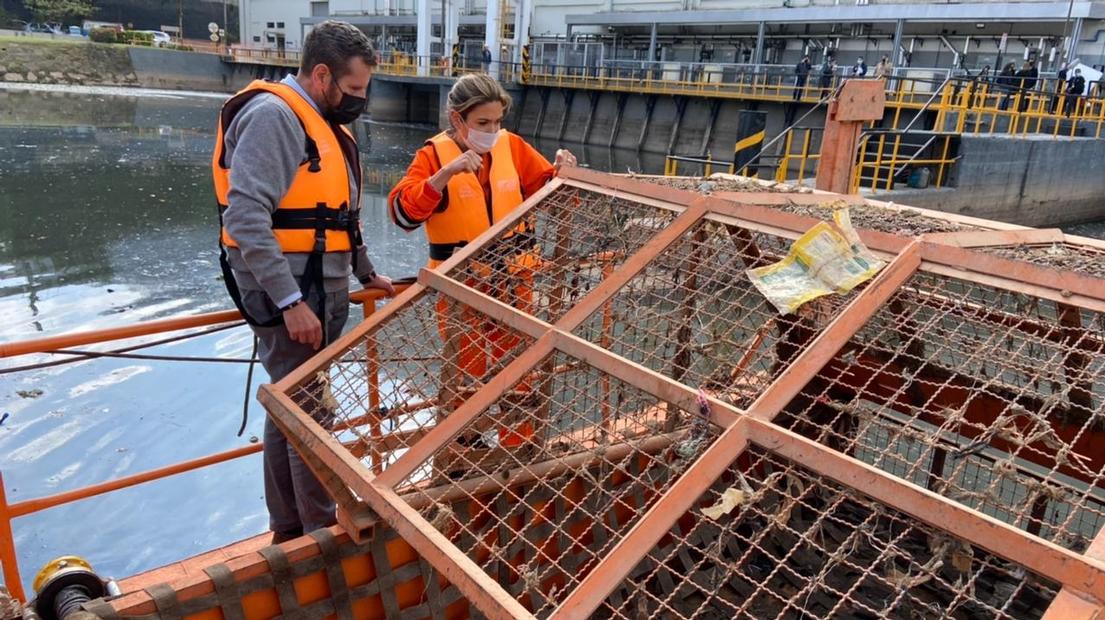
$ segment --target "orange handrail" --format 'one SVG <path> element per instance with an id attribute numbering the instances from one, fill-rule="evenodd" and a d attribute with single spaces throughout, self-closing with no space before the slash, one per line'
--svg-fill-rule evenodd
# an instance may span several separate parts
<path id="1" fill-rule="evenodd" d="M 8 505 L 9 518 L 15 518 L 85 499 L 144 483 L 250 455 L 261 451 L 262 445 L 257 443 L 198 458 L 185 461 L 112 480 L 79 488 L 74 490 L 24 501 Z"/>
<path id="2" fill-rule="evenodd" d="M 240 320 L 242 315 L 236 310 L 221 311 L 150 321 L 136 324 L 98 330 L 92 330 L 42 338 L 0 344 L 0 358 L 46 352 L 85 345 L 125 339 L 185 329 L 215 325 Z M 386 296 L 384 292 L 376 289 L 367 289 L 350 293 L 351 303 L 365 303 L 374 302 Z M 408 285 L 396 285 L 396 291 L 401 292 Z"/>
<path id="3" fill-rule="evenodd" d="M 111 480 L 48 496 L 29 499 L 13 504 L 8 504 L 2 473 L 0 471 L 0 570 L 10 594 L 22 602 L 27 600 L 19 570 L 11 520 L 85 499 L 255 454 L 263 449 L 262 443 L 248 445 Z M 74 333 L 10 343 L 0 344 L 0 357 L 6 357 L 45 352 L 76 346 L 106 342 L 191 328 L 221 324 L 242 319 L 237 309 L 146 322 L 133 325 Z M 375 312 L 375 302 L 387 296 L 384 292 L 376 289 L 367 289 L 350 293 L 351 303 L 362 303 L 365 319 Z M 395 284 L 396 293 L 403 292 L 410 284 Z"/>
<path id="4" fill-rule="evenodd" d="M 225 323 L 241 319 L 240 313 L 235 310 L 228 310 L 145 322 L 137 324 L 99 330 L 94 330 L 8 343 L 0 343 L 0 358 L 45 352 L 84 345 L 132 338 L 141 336 Z"/>

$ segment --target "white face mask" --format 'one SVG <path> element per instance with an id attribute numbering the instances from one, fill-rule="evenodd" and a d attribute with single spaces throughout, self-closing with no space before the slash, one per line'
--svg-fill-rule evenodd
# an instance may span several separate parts
<path id="1" fill-rule="evenodd" d="M 465 140 L 469 148 L 473 151 L 481 155 L 489 152 L 496 144 L 500 134 L 498 132 L 490 133 L 468 128 L 468 132 Z"/>

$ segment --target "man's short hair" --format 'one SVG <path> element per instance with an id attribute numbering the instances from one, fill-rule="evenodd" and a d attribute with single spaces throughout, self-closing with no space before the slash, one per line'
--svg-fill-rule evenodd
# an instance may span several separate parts
<path id="1" fill-rule="evenodd" d="M 337 79 L 349 73 L 349 61 L 358 56 L 371 68 L 377 65 L 376 53 L 364 32 L 347 22 L 327 20 L 314 27 L 308 34 L 304 42 L 301 59 L 300 72 L 308 74 L 319 64 L 325 64 Z"/>

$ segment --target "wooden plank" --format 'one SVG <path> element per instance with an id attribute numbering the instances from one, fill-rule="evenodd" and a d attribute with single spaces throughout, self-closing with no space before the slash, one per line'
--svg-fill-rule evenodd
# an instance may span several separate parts
<path id="1" fill-rule="evenodd" d="M 1032 295 L 1044 296 L 1043 291 L 1060 294 L 1064 303 L 1082 306 L 1081 299 L 1087 298 L 1096 302 L 1105 302 L 1105 280 L 1075 272 L 1046 267 L 1027 262 L 1014 260 L 982 252 L 922 241 L 921 256 L 925 262 L 944 266 L 951 269 L 950 273 L 956 277 L 973 281 L 976 275 L 990 276 L 1004 281 L 1000 288 Z"/>
<path id="2" fill-rule="evenodd" d="M 746 205 L 769 206 L 805 205 L 812 206 L 829 205 L 842 203 L 851 206 L 862 206 L 867 203 L 862 197 L 855 195 L 843 195 L 837 194 L 758 191 L 716 191 L 710 195 L 721 199 Z"/>
<path id="3" fill-rule="evenodd" d="M 561 170 L 560 177 L 567 181 L 576 181 L 588 184 L 599 190 L 617 195 L 630 194 L 631 201 L 637 197 L 656 199 L 673 204 L 687 206 L 700 197 L 697 193 L 668 186 L 651 183 L 628 176 L 613 175 L 579 167 L 569 167 Z"/>
<path id="4" fill-rule="evenodd" d="M 934 233 L 922 235 L 924 241 L 963 248 L 970 248 L 994 246 L 1009 246 L 1025 244 L 1035 244 L 1056 243 L 1064 241 L 1064 234 L 1059 228 L 1050 229 L 994 230 L 980 231 L 968 231 L 945 233 Z"/>

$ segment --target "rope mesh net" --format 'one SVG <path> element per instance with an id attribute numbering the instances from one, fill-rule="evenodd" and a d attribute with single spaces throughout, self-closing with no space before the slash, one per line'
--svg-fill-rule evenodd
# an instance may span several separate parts
<path id="1" fill-rule="evenodd" d="M 749 618 L 1037 618 L 1075 578 L 1055 566 L 1078 566 L 1104 519 L 1105 343 L 1099 302 L 1076 301 L 1017 280 L 1010 265 L 1073 268 L 1086 275 L 1099 250 L 1068 241 L 1075 264 L 1059 263 L 1045 248 L 982 248 L 1008 272 L 979 275 L 939 264 L 939 252 L 906 242 L 873 248 L 892 262 L 878 277 L 848 293 L 818 298 L 783 316 L 751 285 L 745 271 L 780 260 L 804 230 L 790 225 L 796 217 L 754 223 L 692 193 L 655 198 L 643 183 L 586 178 L 564 180 L 432 273 L 426 272 L 412 291 L 318 356 L 295 385 L 280 388 L 295 405 L 272 409 L 298 434 L 339 440 L 313 444 L 359 466 L 334 472 L 394 527 L 418 533 L 426 559 L 441 575 L 464 568 L 492 579 L 456 584 L 470 600 L 513 601 L 535 617 L 571 617 L 560 607 L 578 604 L 596 617 Z M 922 506 L 902 504 L 889 494 L 877 500 L 831 475 L 834 465 L 860 467 L 885 484 L 925 490 L 936 504 L 980 525 L 978 539 L 953 536 Z M 812 456 L 797 463 L 730 430 L 770 428 Z M 1017 545 L 998 548 L 994 527 L 1022 541 L 1051 541 L 1041 561 Z M 926 231 L 982 233 L 983 228 L 925 224 Z M 687 474 L 703 462 L 720 463 L 708 480 Z M 928 253 L 909 264 L 909 251 Z"/>

